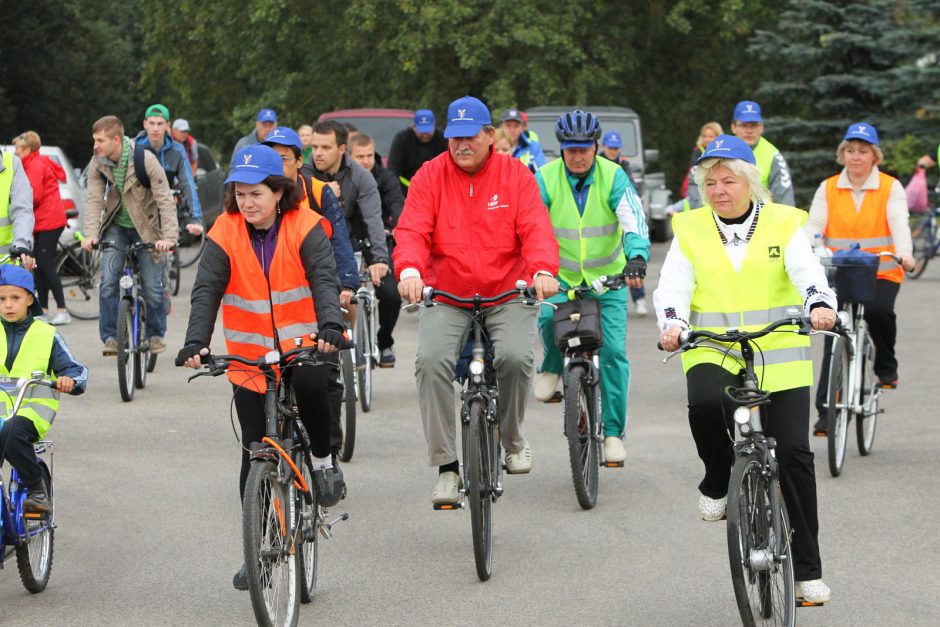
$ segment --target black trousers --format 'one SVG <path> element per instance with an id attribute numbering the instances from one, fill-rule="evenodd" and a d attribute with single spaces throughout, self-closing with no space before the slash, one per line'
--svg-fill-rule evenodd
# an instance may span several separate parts
<path id="1" fill-rule="evenodd" d="M 51 289 L 58 308 L 62 309 L 66 307 L 63 289 L 60 278 L 56 271 L 57 243 L 65 227 L 47 231 L 41 231 L 34 233 L 34 256 L 36 260 L 36 269 L 34 275 L 39 304 L 45 309 L 48 309 L 48 293 Z"/>
<path id="2" fill-rule="evenodd" d="M 864 318 L 868 326 L 875 349 L 874 372 L 879 378 L 892 379 L 896 378 L 898 373 L 898 364 L 895 353 L 897 330 L 895 303 L 901 284 L 891 281 L 879 279 L 876 283 L 874 299 L 865 305 Z M 825 340 L 825 349 L 816 392 L 815 405 L 819 416 L 825 416 L 824 406 L 827 400 L 832 338 L 827 336 Z"/>
<path id="3" fill-rule="evenodd" d="M 793 534 L 792 539 L 795 579 L 801 581 L 821 578 L 821 563 L 818 544 L 818 522 L 814 459 L 808 440 L 810 391 L 808 386 L 772 393 L 766 411 L 765 433 L 777 439 L 776 455 L 779 465 L 781 491 L 786 505 Z M 727 494 L 733 460 L 732 435 L 734 407 L 722 396 L 725 386 L 742 386 L 742 378 L 714 364 L 699 364 L 687 372 L 689 424 L 699 455 L 705 466 L 705 476 L 698 487 L 703 495 L 718 499 Z"/>
<path id="4" fill-rule="evenodd" d="M 313 456 L 324 457 L 330 454 L 331 445 L 332 413 L 328 393 L 328 378 L 335 375 L 335 371 L 329 364 L 315 366 L 306 366 L 291 368 L 288 374 L 297 402 L 302 421 L 310 439 Z M 241 429 L 241 438 L 244 449 L 254 442 L 260 442 L 266 434 L 264 406 L 264 395 L 242 387 L 233 385 L 235 406 Z M 250 465 L 248 450 L 243 450 L 240 478 L 240 494 L 243 496 Z"/>
<path id="5" fill-rule="evenodd" d="M 40 437 L 32 421 L 22 416 L 15 416 L 5 422 L 0 430 L 0 449 L 3 453 L 3 459 L 10 462 L 17 471 L 23 483 L 28 487 L 35 485 L 43 479 L 43 471 L 36 458 L 34 444 Z"/>

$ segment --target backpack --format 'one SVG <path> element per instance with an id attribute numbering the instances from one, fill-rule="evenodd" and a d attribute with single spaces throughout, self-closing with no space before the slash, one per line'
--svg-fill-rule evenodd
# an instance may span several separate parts
<path id="1" fill-rule="evenodd" d="M 151 182 L 145 167 L 145 158 L 146 146 L 139 144 L 135 144 L 134 151 L 133 160 L 135 171 L 135 175 L 142 186 L 146 189 L 151 189 Z M 99 174 L 107 186 L 108 181 L 104 173 Z"/>

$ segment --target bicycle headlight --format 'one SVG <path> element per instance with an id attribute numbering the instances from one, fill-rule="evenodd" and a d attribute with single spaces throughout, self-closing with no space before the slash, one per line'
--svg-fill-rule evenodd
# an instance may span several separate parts
<path id="1" fill-rule="evenodd" d="M 746 407 L 738 407 L 733 414 L 734 420 L 737 424 L 742 425 L 748 424 L 750 419 L 750 409 Z"/>
<path id="2" fill-rule="evenodd" d="M 128 275 L 122 275 L 119 280 L 119 285 L 121 289 L 132 289 L 134 282 L 132 276 Z"/>
<path id="3" fill-rule="evenodd" d="M 470 362 L 469 369 L 472 375 L 478 376 L 482 374 L 484 369 L 484 365 L 482 361 L 474 360 Z"/>

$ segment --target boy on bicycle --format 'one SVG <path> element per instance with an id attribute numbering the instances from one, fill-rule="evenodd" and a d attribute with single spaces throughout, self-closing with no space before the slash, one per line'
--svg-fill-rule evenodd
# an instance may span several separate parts
<path id="1" fill-rule="evenodd" d="M 36 459 L 33 444 L 43 438 L 50 429 L 58 408 L 60 392 L 78 395 L 84 392 L 87 380 L 87 368 L 76 361 L 64 340 L 50 324 L 34 319 L 43 312 L 34 296 L 34 281 L 31 273 L 19 266 L 4 265 L 0 267 L 0 322 L 4 331 L 0 336 L 0 388 L 5 406 L 4 417 L 11 412 L 16 394 L 16 380 L 30 378 L 33 372 L 42 371 L 47 381 L 56 381 L 56 390 L 41 386 L 32 386 L 27 391 L 17 415 L 7 418 L 0 426 L 0 459 L 8 460 L 18 472 L 22 482 L 28 489 L 28 496 L 24 503 L 24 511 L 32 513 L 49 513 L 50 502 L 44 486 L 42 469 Z"/>

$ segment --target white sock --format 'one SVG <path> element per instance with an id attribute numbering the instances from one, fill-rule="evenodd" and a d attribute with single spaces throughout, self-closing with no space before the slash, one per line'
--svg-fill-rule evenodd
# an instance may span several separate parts
<path id="1" fill-rule="evenodd" d="M 313 470 L 324 469 L 328 469 L 333 468 L 332 459 L 330 455 L 324 457 L 319 457 L 313 456 Z"/>

